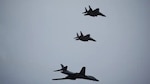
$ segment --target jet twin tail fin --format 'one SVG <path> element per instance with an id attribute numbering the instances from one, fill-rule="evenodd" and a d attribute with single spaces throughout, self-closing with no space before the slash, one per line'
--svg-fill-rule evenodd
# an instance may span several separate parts
<path id="1" fill-rule="evenodd" d="M 77 37 L 79 37 L 78 33 L 77 32 Z"/>
<path id="2" fill-rule="evenodd" d="M 89 11 L 92 11 L 92 9 L 90 5 L 89 6 Z"/>
<path id="3" fill-rule="evenodd" d="M 84 36 L 82 32 L 80 31 L 81 36 Z"/>

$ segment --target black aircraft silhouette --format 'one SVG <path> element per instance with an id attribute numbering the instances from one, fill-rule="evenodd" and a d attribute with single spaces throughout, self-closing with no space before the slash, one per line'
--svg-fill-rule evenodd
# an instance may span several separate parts
<path id="1" fill-rule="evenodd" d="M 93 41 L 97 41 L 95 40 L 94 39 L 90 37 L 90 34 L 84 35 L 83 34 L 80 30 L 80 35 L 81 33 L 80 37 L 77 32 L 77 37 L 74 38 L 77 40 L 86 41 L 90 40 Z"/>
<path id="2" fill-rule="evenodd" d="M 82 13 L 85 15 L 93 16 L 94 17 L 99 15 L 105 17 L 107 17 L 105 15 L 100 12 L 99 13 L 99 8 L 96 8 L 94 11 L 89 5 L 89 10 L 86 9 L 86 6 L 85 8 L 85 12 Z"/>
<path id="3" fill-rule="evenodd" d="M 99 80 L 92 76 L 85 75 L 85 69 L 87 68 L 83 67 L 82 67 L 81 71 L 78 73 L 74 73 L 67 70 L 67 66 L 64 66 L 61 64 L 62 69 L 56 70 L 55 69 L 55 73 L 57 71 L 62 71 L 60 72 L 67 75 L 69 75 L 64 78 L 60 78 L 52 79 L 53 80 L 61 80 L 68 79 L 73 80 L 80 79 L 84 79 L 96 81 L 100 81 Z"/>

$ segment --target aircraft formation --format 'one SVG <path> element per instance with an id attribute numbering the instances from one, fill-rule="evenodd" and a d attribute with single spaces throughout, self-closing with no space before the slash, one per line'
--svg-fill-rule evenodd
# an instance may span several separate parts
<path id="1" fill-rule="evenodd" d="M 61 64 L 61 69 L 55 70 L 53 71 L 55 72 L 59 71 L 63 74 L 68 75 L 66 77 L 62 78 L 56 78 L 51 80 L 60 80 L 71 79 L 69 80 L 83 79 L 95 81 L 100 81 L 93 76 L 87 75 L 85 74 L 86 68 L 87 67 L 82 67 L 81 71 L 77 73 L 72 72 L 67 69 L 69 67 L 67 66 L 63 66 L 65 65 Z M 105 15 L 99 11 L 99 8 L 97 8 L 93 10 L 89 4 L 89 10 L 87 10 L 86 6 L 85 8 L 85 12 L 83 12 L 84 16 L 88 16 L 87 15 L 92 17 L 101 16 L 106 17 L 106 15 Z M 76 35 L 78 36 L 74 37 L 75 40 L 79 40 L 85 42 L 91 41 L 96 42 L 96 40 L 89 36 L 91 35 L 89 34 L 84 35 L 80 30 L 80 36 L 77 32 Z"/>

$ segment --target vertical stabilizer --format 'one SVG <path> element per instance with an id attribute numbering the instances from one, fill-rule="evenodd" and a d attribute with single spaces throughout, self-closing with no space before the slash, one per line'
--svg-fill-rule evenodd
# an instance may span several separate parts
<path id="1" fill-rule="evenodd" d="M 87 68 L 83 67 L 82 68 L 80 72 L 80 74 L 85 75 L 85 69 Z"/>
<path id="2" fill-rule="evenodd" d="M 79 36 L 77 32 L 77 34 L 77 39 Z"/>
<path id="3" fill-rule="evenodd" d="M 81 36 L 83 37 L 84 36 L 82 32 L 80 31 Z"/>
<path id="4" fill-rule="evenodd" d="M 86 6 L 85 8 L 85 12 L 87 12 Z"/>
<path id="5" fill-rule="evenodd" d="M 90 5 L 89 6 L 89 11 L 93 11 Z"/>

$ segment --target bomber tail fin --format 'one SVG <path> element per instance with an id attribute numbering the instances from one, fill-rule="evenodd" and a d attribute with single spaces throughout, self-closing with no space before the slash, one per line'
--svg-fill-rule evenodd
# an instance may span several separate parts
<path id="1" fill-rule="evenodd" d="M 80 70 L 80 74 L 85 75 L 85 73 L 86 67 L 82 67 L 81 72 Z"/>

